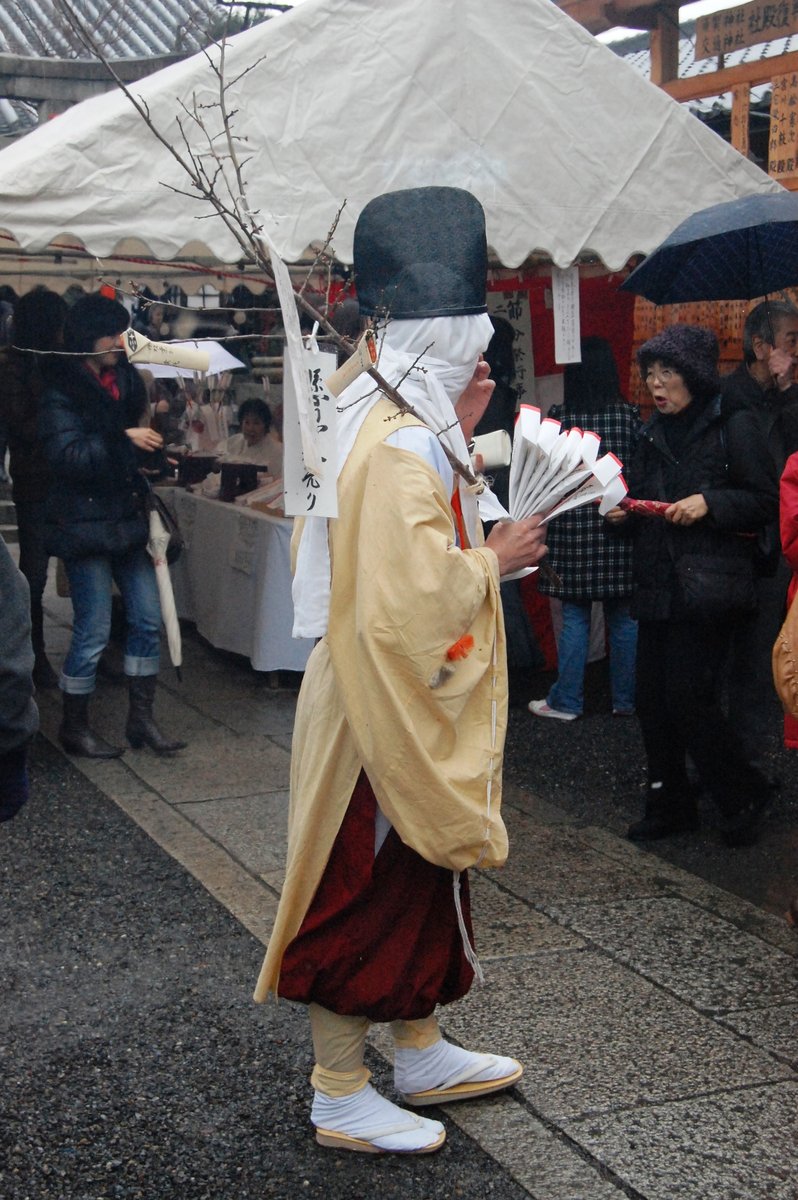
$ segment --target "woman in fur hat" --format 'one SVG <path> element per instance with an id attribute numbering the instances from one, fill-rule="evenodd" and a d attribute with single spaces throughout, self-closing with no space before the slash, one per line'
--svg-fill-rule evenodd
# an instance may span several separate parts
<path id="1" fill-rule="evenodd" d="M 607 518 L 616 523 L 629 520 L 634 534 L 632 611 L 639 621 L 636 702 L 647 758 L 648 774 L 645 813 L 627 832 L 631 840 L 646 841 L 699 828 L 695 789 L 686 772 L 687 755 L 720 812 L 722 835 L 729 846 L 753 842 L 768 792 L 765 776 L 747 760 L 718 703 L 718 678 L 735 626 L 755 605 L 752 559 L 755 533 L 773 519 L 777 506 L 776 476 L 758 423 L 750 412 L 740 411 L 723 420 L 720 410 L 717 339 L 708 329 L 676 324 L 640 346 L 637 363 L 656 406 L 627 474 L 631 497 L 667 503 L 660 515 L 633 515 L 615 508 Z"/>
<path id="2" fill-rule="evenodd" d="M 73 607 L 73 635 L 60 678 L 64 707 L 59 739 L 69 753 L 96 758 L 116 757 L 123 752 L 96 735 L 89 726 L 88 705 L 95 687 L 97 664 L 110 636 L 112 584 L 116 582 L 124 603 L 127 631 L 124 671 L 128 678 L 130 705 L 125 734 L 133 748 L 146 744 L 157 753 L 172 753 L 186 744 L 163 736 L 152 716 L 159 663 L 161 612 L 153 564 L 147 551 L 148 521 L 143 500 L 146 486 L 141 469 L 153 467 L 153 456 L 163 448 L 162 436 L 142 423 L 146 410 L 145 386 L 120 349 L 120 335 L 129 325 L 125 306 L 100 294 L 78 300 L 66 316 L 63 339 L 64 354 L 51 369 L 41 403 L 39 428 L 43 451 L 53 476 L 46 503 L 47 551 L 64 560 Z"/>

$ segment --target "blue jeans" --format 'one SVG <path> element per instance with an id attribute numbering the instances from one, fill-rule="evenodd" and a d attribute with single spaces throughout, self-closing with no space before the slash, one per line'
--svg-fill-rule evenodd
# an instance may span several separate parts
<path id="1" fill-rule="evenodd" d="M 145 547 L 140 547 L 121 555 L 88 557 L 66 560 L 64 564 L 69 581 L 73 608 L 73 636 L 63 667 L 60 684 L 63 691 L 73 694 L 89 694 L 94 690 L 97 664 L 110 636 L 112 581 L 116 583 L 121 593 L 127 622 L 124 670 L 127 676 L 157 675 L 159 667 L 161 612 L 154 567 Z"/>
<path id="2" fill-rule="evenodd" d="M 562 605 L 563 626 L 557 643 L 558 657 L 558 679 L 550 690 L 547 701 L 550 706 L 560 711 L 581 715 L 584 703 L 584 678 L 588 655 L 592 606 L 590 602 L 580 603 L 564 601 Z M 630 615 L 629 604 L 625 599 L 602 601 L 609 634 L 610 682 L 613 711 L 627 713 L 635 710 L 635 668 L 637 637 L 637 623 Z"/>

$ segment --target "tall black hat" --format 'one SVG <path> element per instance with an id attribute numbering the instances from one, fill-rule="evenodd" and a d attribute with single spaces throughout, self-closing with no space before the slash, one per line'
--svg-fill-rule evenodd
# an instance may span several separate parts
<path id="1" fill-rule="evenodd" d="M 447 187 L 423 187 L 387 193 L 372 199 L 362 211 L 356 225 L 354 237 L 355 281 L 361 312 L 370 315 L 389 315 L 393 320 L 486 313 L 487 249 L 484 212 L 478 200 L 466 190 Z"/>

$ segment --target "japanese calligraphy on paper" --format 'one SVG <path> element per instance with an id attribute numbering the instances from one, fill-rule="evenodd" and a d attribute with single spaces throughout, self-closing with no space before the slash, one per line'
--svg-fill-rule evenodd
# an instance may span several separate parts
<path id="1" fill-rule="evenodd" d="M 320 469 L 317 473 L 309 470 L 304 460 L 299 420 L 296 407 L 288 394 L 293 386 L 290 374 L 284 375 L 284 389 L 286 393 L 284 434 L 285 515 L 333 517 L 337 516 L 337 479 L 336 405 L 324 382 L 337 368 L 337 355 L 313 349 L 304 349 L 304 368 L 307 372 L 310 385 L 311 415 L 314 431 L 314 442 L 320 458 Z"/>
<path id="2" fill-rule="evenodd" d="M 554 327 L 555 363 L 564 364 L 581 361 L 579 295 L 579 267 L 575 265 L 564 269 L 552 265 L 552 284 Z"/>

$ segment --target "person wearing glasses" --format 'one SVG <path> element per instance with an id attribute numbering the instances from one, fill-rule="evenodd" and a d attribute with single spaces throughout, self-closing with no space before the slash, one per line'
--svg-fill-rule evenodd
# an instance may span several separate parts
<path id="1" fill-rule="evenodd" d="M 636 705 L 647 759 L 648 779 L 644 815 L 627 830 L 630 840 L 648 841 L 699 829 L 696 788 L 687 771 L 687 756 L 720 814 L 722 838 L 731 846 L 754 842 L 768 795 L 767 778 L 748 758 L 719 704 L 719 679 L 734 630 L 756 607 L 753 562 L 755 535 L 777 514 L 778 494 L 775 473 L 759 423 L 752 413 L 741 410 L 724 419 L 721 410 L 717 339 L 711 331 L 695 326 L 673 325 L 642 345 L 637 354 L 639 368 L 655 407 L 626 476 L 631 498 L 666 502 L 658 515 L 644 515 L 617 508 L 607 518 L 616 525 L 628 522 L 634 539 L 632 614 L 638 618 Z"/>

